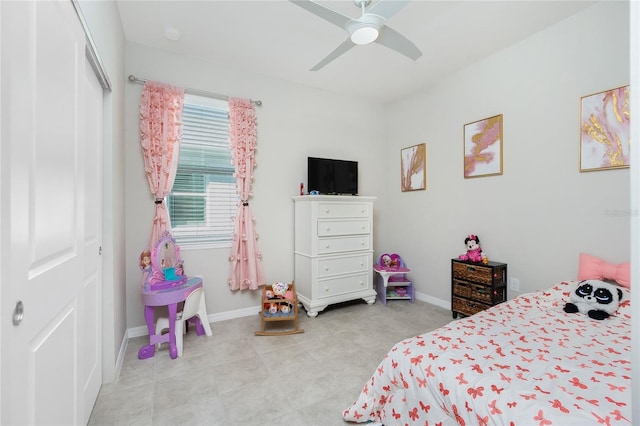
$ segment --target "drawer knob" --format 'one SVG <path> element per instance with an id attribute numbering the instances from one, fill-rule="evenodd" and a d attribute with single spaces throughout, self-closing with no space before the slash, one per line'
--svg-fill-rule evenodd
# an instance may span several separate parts
<path id="1" fill-rule="evenodd" d="M 360 281 L 360 285 L 363 286 L 364 284 L 364 283 L 361 279 Z"/>
<path id="2" fill-rule="evenodd" d="M 365 242 L 363 241 L 361 241 L 361 246 L 364 246 L 365 244 Z"/>
<path id="3" fill-rule="evenodd" d="M 327 226 L 326 229 L 327 232 L 330 231 L 330 227 Z"/>
<path id="4" fill-rule="evenodd" d="M 324 247 L 327 249 L 331 248 L 330 247 L 330 245 L 328 244 Z"/>
<path id="5" fill-rule="evenodd" d="M 329 288 L 325 286 L 325 288 L 324 286 L 325 292 L 329 292 Z"/>
<path id="6" fill-rule="evenodd" d="M 364 262 L 361 261 L 360 264 L 360 266 L 364 266 Z"/>
<path id="7" fill-rule="evenodd" d="M 326 214 L 329 214 L 330 213 L 330 209 L 327 208 L 325 211 Z"/>

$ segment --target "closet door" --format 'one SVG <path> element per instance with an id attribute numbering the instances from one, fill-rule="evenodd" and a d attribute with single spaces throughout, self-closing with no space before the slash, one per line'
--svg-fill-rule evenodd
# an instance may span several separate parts
<path id="1" fill-rule="evenodd" d="M 100 256 L 102 184 L 101 180 L 102 92 L 85 57 L 85 35 L 71 1 L 42 0 L 25 2 L 0 2 L 0 69 L 1 85 L 0 128 L 2 137 L 0 170 L 2 174 L 0 186 L 2 201 L 0 214 L 1 340 L 1 401 L 0 424 L 73 425 L 86 423 L 99 389 L 101 378 L 101 260 Z"/>

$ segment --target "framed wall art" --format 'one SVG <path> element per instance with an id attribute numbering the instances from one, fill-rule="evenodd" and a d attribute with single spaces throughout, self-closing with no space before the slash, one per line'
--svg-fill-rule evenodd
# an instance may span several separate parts
<path id="1" fill-rule="evenodd" d="M 464 125 L 463 133 L 464 145 L 464 178 L 471 178 L 485 176 L 502 175 L 503 171 L 502 149 L 503 133 L 503 116 L 501 114 Z"/>
<path id="2" fill-rule="evenodd" d="M 580 108 L 580 163 L 579 168 L 580 172 L 612 169 L 630 167 L 630 132 L 629 85 L 581 97 Z"/>
<path id="3" fill-rule="evenodd" d="M 402 192 L 420 190 L 426 190 L 426 144 L 421 144 L 401 149 L 401 188 Z"/>

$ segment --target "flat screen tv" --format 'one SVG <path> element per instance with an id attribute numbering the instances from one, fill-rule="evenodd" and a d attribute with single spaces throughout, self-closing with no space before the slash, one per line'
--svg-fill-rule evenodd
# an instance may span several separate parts
<path id="1" fill-rule="evenodd" d="M 354 195 L 358 195 L 358 163 L 355 161 L 351 161 L 321 158 L 312 157 L 308 157 L 308 177 L 307 184 L 309 192 L 317 190 L 319 194 Z"/>

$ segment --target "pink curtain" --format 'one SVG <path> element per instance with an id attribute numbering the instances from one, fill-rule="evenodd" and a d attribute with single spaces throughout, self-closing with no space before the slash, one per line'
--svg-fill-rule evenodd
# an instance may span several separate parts
<path id="1" fill-rule="evenodd" d="M 155 210 L 148 247 L 151 251 L 165 230 L 171 231 L 170 221 L 164 200 L 171 190 L 175 177 L 179 156 L 179 149 L 182 133 L 182 110 L 184 98 L 184 89 L 156 82 L 145 82 L 140 104 L 140 139 L 143 152 L 145 171 L 147 175 L 151 192 L 155 198 Z"/>
<path id="2" fill-rule="evenodd" d="M 231 98 L 229 102 L 230 120 L 230 143 L 235 171 L 236 183 L 240 198 L 238 212 L 235 222 L 235 227 L 232 248 L 230 258 L 230 275 L 228 282 L 231 290 L 257 290 L 260 285 L 264 284 L 264 280 L 260 253 L 257 246 L 257 240 L 258 236 L 255 230 L 254 221 L 249 205 L 249 199 L 252 195 L 251 188 L 255 158 L 254 154 L 257 142 L 256 121 L 255 113 L 251 100 Z"/>

